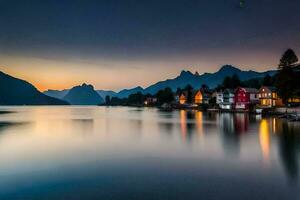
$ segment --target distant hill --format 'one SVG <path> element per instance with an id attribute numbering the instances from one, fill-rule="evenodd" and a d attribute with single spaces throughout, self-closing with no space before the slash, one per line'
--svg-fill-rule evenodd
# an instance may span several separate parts
<path id="1" fill-rule="evenodd" d="M 48 96 L 60 99 L 63 99 L 65 95 L 69 92 L 69 89 L 59 90 L 53 90 L 49 89 L 49 90 L 42 92 Z"/>
<path id="2" fill-rule="evenodd" d="M 91 85 L 83 84 L 80 86 L 76 86 L 71 89 L 70 90 L 64 97 L 63 99 L 73 105 L 97 105 L 104 102 L 103 98 L 95 91 L 93 86 Z"/>
<path id="3" fill-rule="evenodd" d="M 131 89 L 124 89 L 117 93 L 116 96 L 117 97 L 121 98 L 125 98 L 129 96 L 131 94 L 137 93 L 138 92 L 142 92 L 143 94 L 144 90 L 142 87 L 139 86 Z"/>
<path id="4" fill-rule="evenodd" d="M 107 96 L 113 97 L 117 95 L 117 93 L 113 91 L 109 90 L 96 90 L 96 91 L 104 100 L 106 97 Z"/>
<path id="5" fill-rule="evenodd" d="M 65 101 L 51 97 L 48 96 L 38 91 L 34 86 L 27 82 L 23 80 L 15 78 L 9 75 L 2 72 L 0 72 L 0 105 L 67 105 L 69 104 Z"/>
<path id="6" fill-rule="evenodd" d="M 134 87 L 136 88 L 128 89 L 124 89 L 118 92 L 117 92 L 110 90 L 96 90 L 96 91 L 100 96 L 103 100 L 108 94 L 108 96 L 113 97 L 125 98 L 132 94 L 139 92 L 143 92 L 143 88 L 139 87 Z M 49 90 L 42 92 L 45 94 L 52 97 L 60 99 L 64 99 L 64 98 L 68 93 L 70 91 L 69 89 L 59 90 L 55 90 L 49 89 Z"/>
<path id="7" fill-rule="evenodd" d="M 210 88 L 214 88 L 221 84 L 226 76 L 231 76 L 235 74 L 239 76 L 239 78 L 243 81 L 255 78 L 260 78 L 265 76 L 268 74 L 272 76 L 277 72 L 275 71 L 260 72 L 250 71 L 243 71 L 237 68 L 230 65 L 225 65 L 218 71 L 214 73 L 205 73 L 201 75 L 197 73 L 194 74 L 189 71 L 182 71 L 179 76 L 176 77 L 176 78 L 158 82 L 146 88 L 143 92 L 144 94 L 151 93 L 149 94 L 154 94 L 158 92 L 158 91 L 167 87 L 169 87 L 174 91 L 178 88 L 183 88 L 188 84 L 195 88 L 200 88 L 202 84 L 207 84 Z"/>

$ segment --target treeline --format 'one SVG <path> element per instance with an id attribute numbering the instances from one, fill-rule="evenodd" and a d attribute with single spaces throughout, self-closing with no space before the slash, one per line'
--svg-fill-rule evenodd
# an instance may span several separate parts
<path id="1" fill-rule="evenodd" d="M 275 86 L 275 77 L 269 76 L 271 75 L 266 75 L 265 77 L 261 78 L 255 78 L 244 81 L 241 81 L 237 75 L 236 74 L 232 76 L 225 77 L 223 83 L 216 88 L 217 92 L 218 91 L 226 89 L 234 89 L 238 87 L 241 87 L 254 88 L 258 89 L 262 86 Z"/>
<path id="2" fill-rule="evenodd" d="M 116 106 L 116 105 L 131 106 L 140 106 L 144 105 L 146 101 L 150 98 L 152 99 L 156 99 L 156 101 L 151 104 L 157 106 L 161 105 L 165 103 L 170 103 L 174 102 L 174 95 L 172 90 L 170 90 L 172 89 L 168 87 L 164 89 L 159 91 L 154 95 L 149 94 L 145 94 L 145 95 L 140 92 L 133 94 L 129 95 L 128 98 L 122 98 L 106 96 L 105 101 L 105 105 Z"/>
<path id="3" fill-rule="evenodd" d="M 147 105 L 152 106 L 160 106 L 166 103 L 168 104 L 175 103 L 175 96 L 179 97 L 184 92 L 187 98 L 187 103 L 192 103 L 194 98 L 194 93 L 195 91 L 193 87 L 189 84 L 187 84 L 186 87 L 182 88 L 178 88 L 175 92 L 170 88 L 168 87 L 162 90 L 159 90 L 155 95 L 147 94 L 143 94 L 140 92 L 129 95 L 128 98 L 122 98 L 106 96 L 104 105 L 115 106 L 121 105 L 124 106 L 140 106 L 144 105 L 146 101 L 150 98 L 151 99 L 156 99 L 156 103 L 152 102 Z M 208 86 L 204 84 L 201 87 L 202 90 L 209 90 Z"/>

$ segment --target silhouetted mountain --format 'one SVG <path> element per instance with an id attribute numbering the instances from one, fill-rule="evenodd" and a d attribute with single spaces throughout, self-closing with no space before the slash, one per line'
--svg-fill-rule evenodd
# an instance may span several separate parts
<path id="1" fill-rule="evenodd" d="M 96 91 L 104 100 L 106 97 L 107 96 L 114 97 L 118 94 L 116 92 L 109 90 L 96 90 Z"/>
<path id="2" fill-rule="evenodd" d="M 103 98 L 95 91 L 93 86 L 92 85 L 88 85 L 84 83 L 80 86 L 76 86 L 71 89 L 70 90 L 65 96 L 63 99 L 73 105 L 97 105 L 104 102 Z"/>
<path id="3" fill-rule="evenodd" d="M 138 92 L 142 92 L 143 94 L 144 89 L 141 87 L 140 86 L 130 89 L 124 89 L 117 93 L 116 96 L 117 97 L 121 98 L 125 98 L 129 96 L 131 94 L 137 93 Z"/>
<path id="4" fill-rule="evenodd" d="M 137 88 L 128 89 L 124 89 L 119 92 L 115 92 L 111 90 L 96 90 L 96 91 L 100 96 L 103 100 L 108 94 L 108 96 L 113 97 L 125 98 L 129 96 L 131 94 L 139 92 L 139 91 L 141 92 L 144 90 L 140 87 L 135 87 Z M 42 92 L 45 94 L 52 97 L 60 99 L 64 99 L 64 98 L 68 93 L 70 91 L 69 89 L 59 90 L 55 90 L 49 89 L 49 90 Z"/>
<path id="5" fill-rule="evenodd" d="M 211 88 L 213 88 L 221 84 L 226 76 L 231 76 L 235 74 L 239 76 L 240 80 L 244 81 L 247 80 L 254 78 L 258 78 L 266 76 L 267 74 L 271 75 L 271 76 L 275 74 L 276 71 L 259 72 L 251 71 L 243 71 L 237 68 L 230 65 L 225 65 L 218 71 L 214 73 L 205 73 L 201 75 L 200 76 L 197 72 L 194 74 L 189 71 L 182 71 L 179 76 L 173 79 L 170 79 L 156 83 L 146 88 L 143 92 L 144 94 L 148 93 L 153 94 L 157 93 L 158 91 L 167 87 L 169 87 L 174 91 L 178 88 L 183 88 L 188 84 L 195 88 L 200 88 L 202 84 L 206 84 L 207 85 Z"/>
<path id="6" fill-rule="evenodd" d="M 42 92 L 48 96 L 60 99 L 63 99 L 65 95 L 69 92 L 69 89 L 59 90 L 53 90 L 49 89 L 49 90 Z"/>
<path id="7" fill-rule="evenodd" d="M 46 95 L 38 91 L 34 86 L 27 82 L 23 80 L 15 78 L 9 75 L 2 72 L 0 72 L 0 105 L 68 105 L 68 103 L 59 99 L 54 98 Z"/>
<path id="8" fill-rule="evenodd" d="M 221 84 L 226 76 L 233 76 L 234 74 L 238 75 L 241 81 L 246 81 L 252 79 L 258 78 L 262 78 L 268 74 L 272 76 L 277 72 L 275 70 L 271 71 L 262 72 L 248 71 L 243 71 L 237 68 L 230 65 L 224 65 L 221 69 L 214 73 L 205 73 L 201 75 L 197 72 L 193 73 L 189 71 L 181 71 L 180 75 L 173 79 L 166 79 L 168 80 L 158 82 L 144 89 L 141 87 L 137 87 L 130 89 L 124 89 L 118 92 L 107 90 L 97 90 L 96 92 L 104 99 L 108 95 L 112 97 L 126 98 L 130 95 L 138 92 L 142 92 L 144 94 L 150 93 L 151 94 L 156 94 L 160 90 L 169 87 L 174 91 L 178 88 L 184 88 L 188 84 L 195 88 L 200 88 L 202 84 L 206 84 L 211 88 L 217 87 L 220 83 Z M 50 96 L 63 99 L 63 98 L 69 90 L 50 90 L 43 92 Z"/>

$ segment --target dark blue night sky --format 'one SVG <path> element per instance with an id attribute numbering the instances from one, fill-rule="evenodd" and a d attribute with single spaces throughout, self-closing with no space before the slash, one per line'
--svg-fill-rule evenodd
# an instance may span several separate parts
<path id="1" fill-rule="evenodd" d="M 71 68 L 77 72 L 82 68 L 97 72 L 103 76 L 105 72 L 111 77 L 115 72 L 107 72 L 109 68 L 131 71 L 139 71 L 135 76 L 145 73 L 149 74 L 149 80 L 140 83 L 140 85 L 146 85 L 158 79 L 175 74 L 184 67 L 201 72 L 213 71 L 223 64 L 233 64 L 238 65 L 242 68 L 261 70 L 272 68 L 276 65 L 281 54 L 286 48 L 293 48 L 296 52 L 300 52 L 300 0 L 246 0 L 242 7 L 239 0 L 171 0 L 145 0 L 87 0 L 57 0 L 29 1 L 0 0 L 0 55 L 3 61 L 0 65 L 1 69 L 16 72 L 21 76 L 29 78 L 24 71 L 35 70 L 37 74 L 44 72 L 48 69 L 49 76 L 53 73 L 50 68 L 54 70 L 59 67 L 62 71 Z M 135 79 L 127 83 L 119 81 L 121 77 L 116 75 L 115 80 L 106 85 L 95 79 L 88 80 L 99 87 L 114 88 L 137 85 L 139 80 Z M 39 87 L 60 87 L 46 82 Z M 158 69 L 163 73 L 159 76 L 150 73 L 149 68 L 157 74 Z M 30 67 L 27 62 L 20 67 L 21 61 L 32 60 Z M 36 75 L 31 77 L 32 81 L 38 76 L 43 83 L 43 76 Z M 32 61 L 39 58 L 40 62 Z M 62 85 L 72 85 L 68 82 Z M 72 63 L 77 63 L 72 68 Z M 69 77 L 70 81 L 75 77 Z M 15 58 L 19 59 L 18 63 Z M 47 63 L 43 63 L 46 59 Z"/>

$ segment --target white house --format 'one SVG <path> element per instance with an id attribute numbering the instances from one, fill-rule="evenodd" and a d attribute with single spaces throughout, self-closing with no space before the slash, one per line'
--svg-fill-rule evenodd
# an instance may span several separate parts
<path id="1" fill-rule="evenodd" d="M 222 101 L 219 105 L 220 108 L 226 110 L 228 110 L 233 109 L 234 105 L 235 98 L 235 94 L 233 90 L 227 89 L 225 90 L 224 91 L 222 96 L 222 98 L 223 96 Z"/>
<path id="2" fill-rule="evenodd" d="M 223 93 L 221 90 L 220 92 L 216 92 L 216 104 L 219 105 L 223 102 Z"/>

